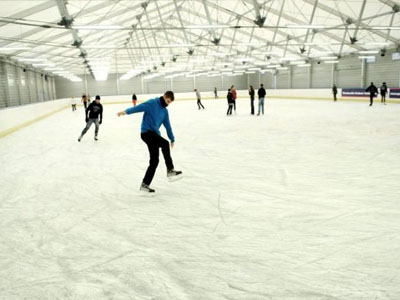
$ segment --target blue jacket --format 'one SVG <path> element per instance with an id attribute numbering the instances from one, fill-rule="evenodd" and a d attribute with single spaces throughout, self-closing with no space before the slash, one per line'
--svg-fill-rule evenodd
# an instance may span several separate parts
<path id="1" fill-rule="evenodd" d="M 162 123 L 166 129 L 167 134 L 171 142 L 174 144 L 175 140 L 170 123 L 168 111 L 161 103 L 161 97 L 156 97 L 158 98 L 151 99 L 137 106 L 126 109 L 125 112 L 127 115 L 140 112 L 144 112 L 141 127 L 141 134 L 149 131 L 157 132 L 156 133 L 161 136 L 159 129 Z"/>

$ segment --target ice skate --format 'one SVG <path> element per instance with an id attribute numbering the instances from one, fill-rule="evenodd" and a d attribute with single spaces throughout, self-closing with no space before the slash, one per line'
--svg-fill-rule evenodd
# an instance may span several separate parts
<path id="1" fill-rule="evenodd" d="M 78 139 L 78 142 L 80 142 L 82 138 L 82 134 Z"/>
<path id="2" fill-rule="evenodd" d="M 144 183 L 142 183 L 140 187 L 140 191 L 142 194 L 149 195 L 153 195 L 155 194 L 155 190 L 151 188 L 150 187 L 150 186 Z"/>
<path id="3" fill-rule="evenodd" d="M 95 141 L 98 141 L 97 134 L 94 138 Z"/>
<path id="4" fill-rule="evenodd" d="M 183 177 L 182 172 L 183 171 L 177 171 L 173 169 L 171 169 L 167 171 L 167 177 L 170 182 L 178 180 L 182 178 Z"/>

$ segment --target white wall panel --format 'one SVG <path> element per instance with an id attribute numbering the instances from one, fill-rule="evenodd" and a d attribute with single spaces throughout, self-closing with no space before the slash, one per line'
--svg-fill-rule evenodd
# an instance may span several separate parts
<path id="1" fill-rule="evenodd" d="M 19 89 L 17 81 L 18 81 L 17 72 L 15 66 L 10 64 L 6 63 L 7 84 L 8 85 L 9 97 L 9 102 L 10 106 L 16 106 L 20 105 L 19 92 L 18 88 Z"/>
<path id="2" fill-rule="evenodd" d="M 24 69 L 20 67 L 17 67 L 17 75 L 19 84 L 19 91 L 21 104 L 29 104 L 30 102 L 29 92 L 28 87 L 28 83 L 26 71 L 24 73 Z"/>

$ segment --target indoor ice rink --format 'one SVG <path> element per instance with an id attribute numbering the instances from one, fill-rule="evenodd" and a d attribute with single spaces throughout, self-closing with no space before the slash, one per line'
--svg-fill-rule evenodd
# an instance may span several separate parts
<path id="1" fill-rule="evenodd" d="M 0 300 L 44 299 L 149 300 L 400 300 L 400 133 L 400 2 L 387 0 L 355 1 L 299 0 L 184 0 L 141 1 L 115 0 L 16 0 L 0 2 L 0 289 Z M 180 180 L 170 182 L 161 148 L 158 167 L 150 186 L 155 193 L 140 189 L 150 158 L 146 143 L 141 139 L 142 122 L 157 122 L 149 110 L 119 117 L 117 113 L 133 107 L 132 94 L 137 96 L 136 110 L 152 98 L 164 113 L 167 108 L 175 141 L 171 153 L 175 170 L 183 171 Z M 102 119 L 95 141 L 95 125 L 78 141 L 87 119 Z M 165 108 L 163 94 L 173 90 L 175 100 Z M 259 111 L 260 96 L 261 84 L 265 87 L 264 113 Z M 160 135 L 170 142 L 165 127 L 161 124 Z M 102 117 L 94 113 L 100 102 L 103 109 Z M 228 99 L 236 108 L 228 114 Z M 90 104 L 85 111 L 83 94 Z M 250 85 L 254 88 L 254 102 L 251 98 Z"/>

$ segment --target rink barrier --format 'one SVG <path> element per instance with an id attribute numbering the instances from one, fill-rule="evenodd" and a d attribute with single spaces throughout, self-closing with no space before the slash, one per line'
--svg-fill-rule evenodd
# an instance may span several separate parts
<path id="1" fill-rule="evenodd" d="M 0 139 L 12 133 L 30 125 L 36 122 L 46 118 L 59 112 L 68 108 L 69 107 L 63 107 L 58 109 L 40 116 L 28 121 L 22 123 L 18 125 L 0 132 Z"/>
<path id="2" fill-rule="evenodd" d="M 32 124 L 38 121 L 42 120 L 46 118 L 70 107 L 70 105 L 65 106 L 32 119 L 0 132 L 0 139 L 8 135 Z M 265 100 L 272 99 L 282 99 L 305 100 L 312 100 L 329 101 L 333 101 L 333 97 L 316 97 L 294 96 L 283 96 L 273 95 L 269 96 L 267 95 Z M 355 102 L 369 102 L 369 99 L 361 98 L 350 97 L 348 98 L 338 97 L 336 101 Z M 105 105 L 114 104 L 124 104 L 131 105 L 131 100 L 116 101 L 109 102 L 106 100 L 101 103 Z M 201 101 L 203 100 L 226 101 L 226 97 L 221 97 L 221 96 L 216 99 L 213 95 L 212 97 L 202 97 Z M 178 98 L 174 100 L 178 101 L 193 101 L 198 99 L 191 96 L 191 98 Z M 387 98 L 386 101 L 388 103 L 396 103 L 400 104 L 400 100 Z M 237 100 L 238 99 L 243 100 L 250 100 L 248 96 L 238 96 Z M 139 104 L 149 99 L 144 100 L 138 100 L 137 104 Z M 77 104 L 78 107 L 82 107 L 84 104 Z M 381 100 L 377 98 L 375 100 L 377 103 Z M 255 100 L 256 102 L 258 98 L 256 96 Z M 105 96 L 108 97 L 112 96 Z"/>

